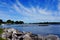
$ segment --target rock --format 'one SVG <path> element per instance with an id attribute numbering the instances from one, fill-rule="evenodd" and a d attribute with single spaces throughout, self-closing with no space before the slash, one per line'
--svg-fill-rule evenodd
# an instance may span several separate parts
<path id="1" fill-rule="evenodd" d="M 49 35 L 44 39 L 49 40 L 59 40 L 59 37 L 56 35 Z"/>
<path id="2" fill-rule="evenodd" d="M 22 40 L 32 40 L 31 36 L 30 38 L 30 33 L 25 34 L 23 37 L 24 39 Z"/>

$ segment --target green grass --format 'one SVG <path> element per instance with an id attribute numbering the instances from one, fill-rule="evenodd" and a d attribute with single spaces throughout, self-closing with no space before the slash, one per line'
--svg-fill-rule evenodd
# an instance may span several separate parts
<path id="1" fill-rule="evenodd" d="M 4 39 L 0 37 L 0 40 L 7 40 L 5 39 Z"/>
<path id="2" fill-rule="evenodd" d="M 3 29 L 1 27 L 0 29 L 0 34 L 2 34 L 3 33 Z"/>
<path id="3" fill-rule="evenodd" d="M 1 27 L 0 29 L 0 34 L 4 33 L 3 32 L 3 29 Z M 4 39 L 0 37 L 0 40 L 7 40 L 5 39 Z"/>

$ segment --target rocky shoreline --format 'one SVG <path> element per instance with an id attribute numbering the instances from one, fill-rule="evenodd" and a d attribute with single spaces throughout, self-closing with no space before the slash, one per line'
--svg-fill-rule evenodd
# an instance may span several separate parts
<path id="1" fill-rule="evenodd" d="M 1 36 L 3 39 L 12 40 L 60 40 L 60 38 L 56 35 L 49 35 L 45 36 L 34 34 L 33 34 L 30 32 L 22 32 L 17 30 L 13 28 L 4 28 L 4 31 L 1 35 Z"/>

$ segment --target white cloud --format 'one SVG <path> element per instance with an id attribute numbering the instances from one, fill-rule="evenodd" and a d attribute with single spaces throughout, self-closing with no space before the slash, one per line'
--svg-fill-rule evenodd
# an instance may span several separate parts
<path id="1" fill-rule="evenodd" d="M 10 16 L 6 14 L 4 13 L 6 12 L 0 11 L 0 18 L 6 19 L 10 19 Z"/>
<path id="2" fill-rule="evenodd" d="M 46 15 L 50 15 L 51 13 L 51 11 L 50 11 L 45 8 L 46 9 L 36 8 L 38 7 L 34 8 L 33 6 L 30 8 L 28 8 L 24 7 L 18 0 L 16 1 L 17 5 L 15 4 L 14 3 L 15 10 L 22 14 L 23 15 L 33 16 L 37 14 L 37 15 L 41 14 Z M 17 6 L 18 4 L 19 6 L 20 7 Z"/>
<path id="3" fill-rule="evenodd" d="M 18 14 L 20 14 L 24 16 L 22 20 L 25 20 L 30 21 L 31 20 L 32 21 L 36 20 L 34 21 L 38 20 L 41 21 L 39 20 L 44 21 L 46 20 L 47 21 L 55 21 L 57 17 L 56 18 L 57 12 L 53 11 L 47 9 L 47 7 L 43 9 L 38 6 L 36 7 L 32 6 L 29 8 L 28 8 L 24 6 L 17 0 L 16 0 L 16 4 L 13 5 L 16 11 L 20 13 Z M 53 12 L 55 16 L 52 16 Z M 17 6 L 18 5 L 20 6 Z"/>
<path id="4" fill-rule="evenodd" d="M 6 13 L 12 13 L 10 14 L 14 13 L 14 15 L 16 11 L 18 13 L 23 16 L 20 16 L 22 17 L 21 20 L 28 21 L 32 21 L 34 22 L 39 21 L 37 22 L 42 21 L 55 21 L 56 19 L 59 20 L 58 18 L 60 18 L 56 16 L 57 14 L 57 11 L 52 11 L 47 9 L 47 5 L 44 9 L 40 7 L 39 6 L 35 7 L 33 5 L 29 8 L 26 7 L 19 2 L 19 0 L 16 0 L 16 4 L 13 4 L 12 8 L 11 6 L 9 12 Z M 4 14 L 4 17 L 5 15 L 8 19 L 9 18 L 11 17 Z M 60 5 L 58 5 L 58 9 L 60 10 Z M 16 18 L 17 20 L 19 17 L 18 15 Z M 52 16 L 54 13 L 55 16 Z M 14 12 L 14 10 L 15 10 L 15 11 Z M 1 13 L 1 15 L 2 15 L 2 14 Z"/>
<path id="5" fill-rule="evenodd" d="M 58 0 L 58 8 L 60 11 L 60 0 Z"/>
<path id="6" fill-rule="evenodd" d="M 60 0 L 58 3 L 58 9 L 60 12 Z"/>
<path id="7" fill-rule="evenodd" d="M 58 7 L 57 5 L 58 9 L 58 14 L 60 17 L 60 0 L 58 0 Z"/>

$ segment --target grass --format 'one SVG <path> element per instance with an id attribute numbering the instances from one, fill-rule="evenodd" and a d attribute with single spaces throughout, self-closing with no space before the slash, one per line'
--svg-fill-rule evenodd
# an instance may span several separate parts
<path id="1" fill-rule="evenodd" d="M 5 39 L 4 39 L 0 37 L 0 40 L 7 40 Z"/>
<path id="2" fill-rule="evenodd" d="M 0 34 L 4 33 L 3 32 L 3 29 L 1 27 L 0 29 Z M 0 37 L 0 40 L 7 40 L 5 39 L 4 39 Z"/>
<path id="3" fill-rule="evenodd" d="M 2 34 L 3 33 L 3 29 L 1 27 L 0 29 L 0 34 Z"/>

